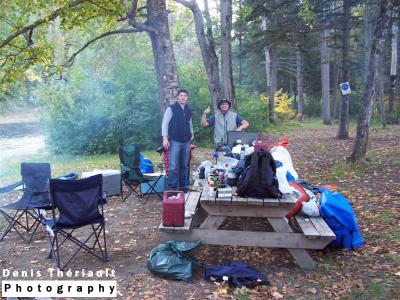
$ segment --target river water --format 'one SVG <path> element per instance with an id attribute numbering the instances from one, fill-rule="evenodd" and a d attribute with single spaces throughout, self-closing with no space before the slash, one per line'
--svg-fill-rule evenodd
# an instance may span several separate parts
<path id="1" fill-rule="evenodd" d="M 0 123 L 0 164 L 5 164 L 14 160 L 19 159 L 25 156 L 31 156 L 39 153 L 45 149 L 45 138 L 44 131 L 37 122 L 22 122 L 20 123 Z"/>

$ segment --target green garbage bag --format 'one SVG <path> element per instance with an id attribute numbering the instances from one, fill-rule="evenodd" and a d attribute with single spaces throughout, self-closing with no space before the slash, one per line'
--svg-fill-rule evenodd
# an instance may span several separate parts
<path id="1" fill-rule="evenodd" d="M 201 263 L 184 253 L 197 247 L 201 242 L 185 242 L 172 240 L 161 244 L 154 248 L 149 254 L 147 265 L 148 269 L 155 275 L 164 278 L 176 280 L 181 280 L 187 282 L 191 282 L 192 278 L 192 265 L 201 266 Z"/>

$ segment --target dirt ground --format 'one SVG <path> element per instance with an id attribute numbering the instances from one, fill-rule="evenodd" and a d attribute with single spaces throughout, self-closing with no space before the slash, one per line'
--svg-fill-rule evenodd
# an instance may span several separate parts
<path id="1" fill-rule="evenodd" d="M 368 156 L 371 162 L 349 168 L 344 165 L 345 157 L 350 154 L 355 137 L 339 141 L 334 138 L 336 132 L 335 128 L 305 130 L 283 135 L 268 137 L 270 143 L 288 137 L 290 142 L 288 149 L 292 156 L 294 166 L 300 177 L 316 185 L 326 183 L 337 185 L 341 193 L 349 199 L 356 213 L 361 231 L 366 240 L 365 245 L 358 251 L 327 249 L 320 251 L 309 251 L 318 266 L 312 271 L 304 271 L 299 268 L 286 250 L 249 247 L 202 246 L 192 254 L 204 264 L 228 263 L 239 260 L 249 263 L 269 278 L 271 286 L 258 288 L 253 290 L 230 290 L 202 280 L 202 270 L 195 270 L 193 283 L 188 283 L 165 280 L 153 276 L 146 267 L 146 255 L 161 242 L 158 230 L 161 218 L 162 203 L 155 196 L 145 202 L 133 197 L 122 203 L 119 197 L 111 197 L 105 207 L 109 261 L 105 263 L 81 253 L 69 267 L 74 270 L 96 270 L 114 269 L 118 286 L 119 299 L 215 299 L 226 298 L 251 299 L 400 299 L 400 222 L 398 216 L 400 209 L 400 126 L 371 132 Z M 32 243 L 26 244 L 14 234 L 10 234 L 0 245 L 0 269 L 41 271 L 42 274 L 47 274 L 46 269 L 55 267 L 53 261 L 47 258 L 48 244 L 45 232 L 42 227 Z M 211 153 L 195 153 L 194 163 L 207 159 Z"/>

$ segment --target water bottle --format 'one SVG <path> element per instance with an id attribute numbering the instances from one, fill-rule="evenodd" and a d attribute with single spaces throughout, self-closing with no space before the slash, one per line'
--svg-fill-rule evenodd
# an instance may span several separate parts
<path id="1" fill-rule="evenodd" d="M 242 145 L 240 153 L 240 160 L 244 160 L 245 156 L 245 147 Z"/>

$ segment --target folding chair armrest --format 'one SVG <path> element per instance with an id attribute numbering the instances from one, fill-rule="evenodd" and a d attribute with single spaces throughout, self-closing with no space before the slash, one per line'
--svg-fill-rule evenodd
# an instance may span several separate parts
<path id="1" fill-rule="evenodd" d="M 165 168 L 165 163 L 163 162 L 159 162 L 158 164 L 157 162 L 156 168 L 162 172 Z"/>
<path id="2" fill-rule="evenodd" d="M 22 181 L 6 186 L 2 188 L 0 188 L 0 194 L 2 194 L 10 192 L 14 190 L 18 187 L 22 185 L 23 185 L 23 181 Z"/>
<path id="3" fill-rule="evenodd" d="M 102 194 L 102 195 L 99 200 L 99 204 L 100 204 L 102 205 L 107 203 L 107 198 L 106 200 L 107 196 L 107 193 L 103 191 Z"/>

